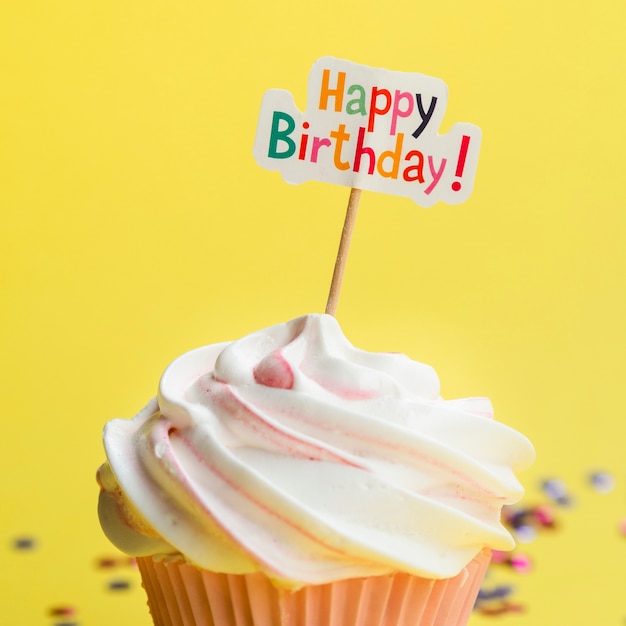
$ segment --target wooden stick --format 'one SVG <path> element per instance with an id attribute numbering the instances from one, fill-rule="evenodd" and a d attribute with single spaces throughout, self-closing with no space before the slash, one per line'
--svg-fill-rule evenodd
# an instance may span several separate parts
<path id="1" fill-rule="evenodd" d="M 345 269 L 352 233 L 356 219 L 357 211 L 361 193 L 361 189 L 353 188 L 351 190 L 338 251 L 331 284 L 325 312 L 334 316 L 336 312 L 341 286 Z"/>

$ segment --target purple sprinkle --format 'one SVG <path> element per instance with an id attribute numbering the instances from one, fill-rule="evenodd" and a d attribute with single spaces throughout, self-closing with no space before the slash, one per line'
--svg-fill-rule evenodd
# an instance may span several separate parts
<path id="1" fill-rule="evenodd" d="M 534 527 L 527 525 L 522 525 L 517 527 L 515 531 L 518 540 L 523 543 L 528 543 L 533 541 L 536 537 L 536 531 Z"/>
<path id="2" fill-rule="evenodd" d="M 521 510 L 516 512 L 510 517 L 509 522 L 513 528 L 517 529 L 524 525 L 529 512 L 525 510 Z"/>
<path id="3" fill-rule="evenodd" d="M 509 586 L 498 586 L 494 588 L 489 590 L 481 589 L 478 594 L 478 600 L 486 600 L 500 598 L 504 598 L 510 595 L 513 591 L 513 587 Z"/>
<path id="4" fill-rule="evenodd" d="M 559 479 L 550 479 L 544 481 L 542 485 L 543 489 L 547 495 L 557 502 L 567 497 L 567 491 L 565 483 Z"/>
<path id="5" fill-rule="evenodd" d="M 603 493 L 608 493 L 613 490 L 615 484 L 615 480 L 613 476 L 607 472 L 599 471 L 591 474 L 589 478 L 592 488 L 598 492 Z"/>
<path id="6" fill-rule="evenodd" d="M 555 500 L 557 504 L 566 507 L 572 506 L 573 502 L 572 498 L 568 495 L 567 495 L 560 497 Z"/>

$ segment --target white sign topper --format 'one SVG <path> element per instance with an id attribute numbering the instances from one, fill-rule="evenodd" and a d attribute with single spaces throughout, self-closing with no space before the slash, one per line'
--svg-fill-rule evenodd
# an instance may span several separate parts
<path id="1" fill-rule="evenodd" d="M 408 197 L 423 207 L 429 207 L 439 200 L 455 205 L 467 199 L 472 192 L 481 138 L 480 128 L 470 123 L 455 123 L 446 135 L 437 134 L 447 105 L 447 87 L 442 80 L 417 73 L 406 73 L 370 67 L 331 57 L 324 57 L 314 64 L 309 75 L 307 108 L 304 113 L 299 111 L 290 92 L 279 89 L 268 90 L 263 97 L 254 146 L 254 157 L 263 168 L 280 171 L 285 181 L 295 184 L 315 180 L 361 189 Z"/>

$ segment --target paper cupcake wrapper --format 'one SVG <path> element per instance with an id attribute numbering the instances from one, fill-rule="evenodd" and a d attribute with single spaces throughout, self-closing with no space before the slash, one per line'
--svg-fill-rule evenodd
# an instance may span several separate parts
<path id="1" fill-rule="evenodd" d="M 234 575 L 209 572 L 181 562 L 157 561 L 149 557 L 142 557 L 137 560 L 148 599 L 148 604 L 155 626 L 466 626 L 491 557 L 491 550 L 485 549 L 458 575 L 450 579 L 432 580 L 401 573 L 365 578 L 350 579 L 322 585 L 311 585 L 294 592 L 277 588 L 261 573 Z"/>

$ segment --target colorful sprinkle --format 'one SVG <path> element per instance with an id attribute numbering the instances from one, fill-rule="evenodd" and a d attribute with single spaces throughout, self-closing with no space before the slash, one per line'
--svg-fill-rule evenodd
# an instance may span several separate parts
<path id="1" fill-rule="evenodd" d="M 524 611 L 524 606 L 520 604 L 507 602 L 504 602 L 500 604 L 495 606 L 486 606 L 480 605 L 476 608 L 480 614 L 492 616 L 499 615 L 506 613 L 520 613 Z"/>
<path id="2" fill-rule="evenodd" d="M 114 580 L 109 582 L 108 586 L 109 590 L 116 591 L 122 590 L 126 590 L 130 588 L 130 582 L 125 580 Z"/>
<path id="3" fill-rule="evenodd" d="M 542 504 L 537 506 L 523 509 L 517 509 L 510 507 L 506 507 L 503 511 L 503 519 L 504 523 L 521 536 L 518 538 L 522 541 L 529 541 L 535 538 L 537 528 L 554 528 L 555 524 L 555 515 L 551 506 L 547 504 Z"/>
<path id="4" fill-rule="evenodd" d="M 519 573 L 526 574 L 532 569 L 532 561 L 528 555 L 521 553 L 510 553 L 497 551 L 493 551 L 492 556 L 492 564 L 497 564 L 509 566 L 511 567 Z"/>
<path id="5" fill-rule="evenodd" d="M 478 601 L 490 600 L 498 598 L 504 598 L 510 595 L 513 591 L 513 587 L 506 585 L 495 586 L 493 589 L 480 589 L 478 596 Z"/>
<path id="6" fill-rule="evenodd" d="M 136 567 L 136 559 L 133 557 L 121 556 L 123 557 L 100 557 L 96 562 L 96 567 L 103 569 L 108 569 L 118 567 L 128 567 L 126 566 Z"/>
<path id="7" fill-rule="evenodd" d="M 609 493 L 615 488 L 615 478 L 607 472 L 599 471 L 590 474 L 589 481 L 594 490 L 600 493 Z"/>
<path id="8" fill-rule="evenodd" d="M 529 543 L 533 541 L 536 537 L 537 531 L 533 526 L 527 525 L 520 525 L 516 530 L 515 535 L 519 542 L 524 543 Z"/>
<path id="9" fill-rule="evenodd" d="M 13 543 L 13 547 L 17 550 L 33 550 L 36 546 L 36 542 L 34 538 L 28 537 L 17 537 Z"/>
<path id="10" fill-rule="evenodd" d="M 76 613 L 76 609 L 71 606 L 59 606 L 50 608 L 48 612 L 50 616 L 57 617 L 61 617 L 74 616 Z"/>
<path id="11" fill-rule="evenodd" d="M 514 509 L 510 509 L 505 512 L 505 519 L 508 524 L 514 529 L 516 529 L 523 525 L 529 514 L 529 511 L 525 509 L 519 510 Z"/>
<path id="12" fill-rule="evenodd" d="M 526 574 L 531 571 L 532 567 L 532 563 L 530 557 L 524 554 L 518 554 L 511 556 L 510 564 L 517 572 Z"/>
<path id="13" fill-rule="evenodd" d="M 553 509 L 547 504 L 543 504 L 538 506 L 534 510 L 534 516 L 536 520 L 542 527 L 547 528 L 555 528 L 555 515 Z"/>
<path id="14" fill-rule="evenodd" d="M 565 483 L 560 479 L 553 479 L 544 480 L 542 486 L 544 491 L 551 499 L 560 504 L 566 506 L 571 504 L 571 497 L 568 495 Z"/>

